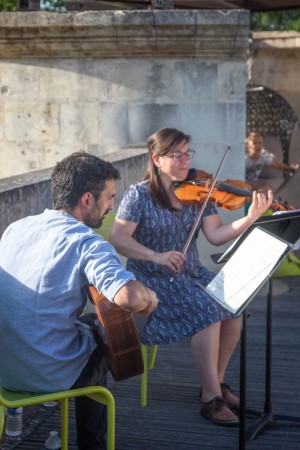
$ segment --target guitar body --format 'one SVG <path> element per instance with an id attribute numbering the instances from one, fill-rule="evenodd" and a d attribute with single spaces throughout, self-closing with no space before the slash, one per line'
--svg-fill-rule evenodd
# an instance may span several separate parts
<path id="1" fill-rule="evenodd" d="M 144 373 L 144 366 L 140 343 L 132 315 L 130 312 L 109 301 L 105 296 L 99 293 L 97 289 L 93 285 L 89 285 L 88 290 L 89 297 L 95 307 L 98 319 L 102 328 L 102 336 L 104 344 L 105 353 L 108 358 L 111 372 L 115 381 L 119 381 Z"/>

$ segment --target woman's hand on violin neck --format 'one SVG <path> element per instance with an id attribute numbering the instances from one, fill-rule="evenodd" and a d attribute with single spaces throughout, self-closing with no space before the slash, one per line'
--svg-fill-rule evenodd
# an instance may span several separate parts
<path id="1" fill-rule="evenodd" d="M 252 203 L 249 209 L 247 217 L 252 221 L 254 221 L 262 215 L 265 211 L 269 209 L 272 204 L 273 200 L 273 194 L 272 190 L 269 189 L 266 196 L 265 193 L 254 191 L 252 197 Z"/>
<path id="2" fill-rule="evenodd" d="M 176 251 L 168 251 L 170 252 L 156 253 L 152 260 L 156 264 L 167 267 L 174 273 L 178 272 L 181 267 L 183 263 L 185 258 L 183 254 L 183 253 Z"/>

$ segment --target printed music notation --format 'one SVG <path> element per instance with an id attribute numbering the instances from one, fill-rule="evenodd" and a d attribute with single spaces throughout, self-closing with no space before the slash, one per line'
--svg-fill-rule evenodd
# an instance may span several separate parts
<path id="1" fill-rule="evenodd" d="M 235 314 L 239 314 L 248 302 L 260 289 L 266 280 L 277 267 L 283 258 L 292 249 L 292 244 L 266 231 L 259 227 L 255 227 L 241 244 L 220 271 L 206 287 L 206 291 L 217 301 L 228 310 Z"/>

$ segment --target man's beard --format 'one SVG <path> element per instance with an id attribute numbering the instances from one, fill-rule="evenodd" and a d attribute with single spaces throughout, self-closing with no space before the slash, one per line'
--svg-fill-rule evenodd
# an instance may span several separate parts
<path id="1" fill-rule="evenodd" d="M 100 228 L 102 224 L 106 214 L 110 211 L 108 209 L 103 215 L 102 217 L 91 217 L 93 216 L 86 217 L 84 222 L 85 224 L 86 225 L 91 228 L 96 229 Z"/>

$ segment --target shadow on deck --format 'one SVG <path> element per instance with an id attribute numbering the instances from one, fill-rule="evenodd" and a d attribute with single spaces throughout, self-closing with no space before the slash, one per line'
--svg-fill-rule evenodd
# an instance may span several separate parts
<path id="1" fill-rule="evenodd" d="M 239 449 L 239 428 L 217 427 L 200 415 L 199 382 L 187 341 L 179 344 L 159 347 L 155 368 L 149 372 L 148 406 L 144 408 L 140 407 L 140 381 L 137 377 L 118 383 L 110 381 L 109 386 L 115 397 L 116 403 L 116 445 L 118 449 L 133 450 L 206 450 L 214 449 L 225 450 Z M 300 279 L 297 277 L 274 281 L 273 314 L 272 399 L 273 413 L 295 416 L 300 416 L 300 387 L 299 378 L 300 356 L 300 328 L 299 324 L 300 310 Z M 262 413 L 264 409 L 265 392 L 266 293 L 262 291 L 249 305 L 247 311 L 250 315 L 247 328 L 247 407 Z M 17 442 L 7 441 L 5 437 L 1 440 L 0 449 L 12 449 L 29 450 L 42 449 L 49 432 L 60 428 L 60 412 L 58 406 L 51 411 L 40 408 L 27 412 L 28 416 L 21 441 Z M 252 440 L 246 443 L 246 450 L 278 450 L 284 448 L 288 450 L 300 449 L 300 424 L 290 426 L 286 423 L 275 422 L 268 425 Z M 226 380 L 235 391 L 239 391 L 240 357 L 239 346 L 233 355 Z M 75 450 L 75 430 L 73 405 L 71 402 L 70 433 L 70 450 Z M 247 427 L 256 419 L 247 416 Z"/>

